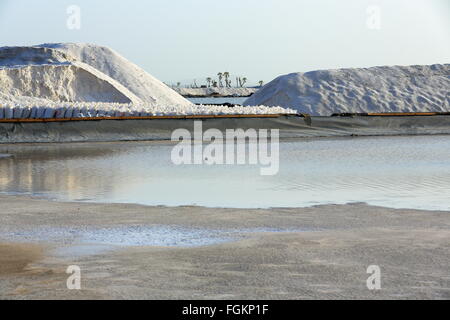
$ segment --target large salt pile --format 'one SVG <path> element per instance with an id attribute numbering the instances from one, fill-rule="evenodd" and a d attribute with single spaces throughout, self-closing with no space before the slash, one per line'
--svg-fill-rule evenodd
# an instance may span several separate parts
<path id="1" fill-rule="evenodd" d="M 43 118 L 113 117 L 130 116 L 213 114 L 250 114 L 295 113 L 295 110 L 288 110 L 278 107 L 268 107 L 262 106 L 229 108 L 225 106 L 196 106 L 134 64 L 130 62 L 109 48 L 87 44 L 44 44 L 39 46 L 25 47 L 0 47 L 0 119 Z"/>
<path id="2" fill-rule="evenodd" d="M 55 102 L 115 102 L 120 103 L 172 105 L 190 105 L 188 101 L 135 65 L 108 48 L 85 44 L 55 44 L 30 47 L 6 47 L 0 48 L 0 93 L 15 97 L 27 97 L 40 98 Z"/>
<path id="3" fill-rule="evenodd" d="M 278 106 L 295 109 L 300 112 L 315 115 L 329 116 L 334 113 L 398 112 L 450 112 L 450 64 L 441 64 L 443 65 L 378 67 L 357 69 L 345 69 L 316 71 L 304 73 L 294 73 L 278 77 L 269 83 L 245 101 L 244 105 L 255 105 Z"/>
<path id="4" fill-rule="evenodd" d="M 79 44 L 69 43 L 67 44 L 43 44 L 38 47 L 48 48 L 62 52 L 75 59 L 96 69 L 114 80 L 127 89 L 144 103 L 148 104 L 169 105 L 183 105 L 187 106 L 191 103 L 160 81 L 155 78 L 111 49 L 106 47 L 89 44 Z"/>

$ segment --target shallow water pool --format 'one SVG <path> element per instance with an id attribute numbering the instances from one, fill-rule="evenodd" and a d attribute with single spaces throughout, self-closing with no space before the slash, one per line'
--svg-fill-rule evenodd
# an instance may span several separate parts
<path id="1" fill-rule="evenodd" d="M 432 210 L 450 210 L 450 136 L 407 136 L 401 137 L 374 137 L 290 140 L 280 142 L 280 169 L 278 174 L 273 176 L 260 176 L 260 166 L 244 165 L 186 165 L 176 166 L 171 161 L 171 151 L 174 145 L 169 143 L 141 142 L 24 145 L 0 145 L 0 154 L 7 154 L 12 156 L 0 158 L 0 192 L 36 195 L 58 200 L 124 203 L 136 203 L 148 205 L 194 205 L 216 207 L 262 208 L 267 207 L 303 207 L 324 204 L 341 204 L 355 202 L 365 202 L 370 204 L 398 208 L 412 208 Z"/>

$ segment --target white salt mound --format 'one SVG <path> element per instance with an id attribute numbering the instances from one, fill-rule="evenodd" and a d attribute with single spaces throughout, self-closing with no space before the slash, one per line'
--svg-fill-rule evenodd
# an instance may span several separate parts
<path id="1" fill-rule="evenodd" d="M 260 114 L 295 113 L 295 110 L 288 110 L 278 107 L 273 108 L 262 106 L 229 108 L 225 106 L 196 106 L 137 66 L 110 49 L 105 47 L 87 44 L 45 44 L 31 47 L 0 47 L 0 119 L 43 118 L 113 117 L 134 116 L 213 114 Z"/>
<path id="2" fill-rule="evenodd" d="M 437 64 L 428 66 L 401 66 L 352 69 L 326 70 L 303 73 L 294 73 L 281 76 L 266 85 L 244 102 L 244 105 L 255 105 L 278 106 L 295 109 L 299 112 L 314 115 L 328 116 L 334 113 L 398 112 L 450 112 L 450 64 Z"/>
<path id="3" fill-rule="evenodd" d="M 160 104 L 189 105 L 190 102 L 138 67 L 110 49 L 105 47 L 87 44 L 45 44 L 40 46 L 30 47 L 0 47 L 0 92 L 8 95 L 41 98 L 56 102 L 103 102 Z"/>
<path id="4" fill-rule="evenodd" d="M 188 105 L 191 103 L 160 81 L 149 74 L 141 68 L 126 59 L 111 49 L 106 47 L 89 44 L 61 43 L 59 44 L 43 44 L 38 47 L 55 49 L 60 52 L 63 52 L 79 61 L 92 67 L 113 79 L 125 87 L 145 103 L 164 105 Z"/>

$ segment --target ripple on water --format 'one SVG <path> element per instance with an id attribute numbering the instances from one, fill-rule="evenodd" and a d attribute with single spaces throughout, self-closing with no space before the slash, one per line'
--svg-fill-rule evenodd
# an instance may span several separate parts
<path id="1" fill-rule="evenodd" d="M 210 207 L 253 208 L 288 207 L 304 207 L 312 204 L 343 204 L 353 202 L 362 202 L 389 207 L 434 210 L 449 210 L 450 204 L 448 193 L 450 186 L 450 139 L 446 136 L 413 136 L 407 137 L 371 137 L 344 139 L 319 139 L 287 141 L 280 142 L 279 172 L 273 176 L 260 176 L 259 166 L 213 166 L 205 165 L 187 166 L 175 166 L 171 160 L 172 144 L 143 142 L 129 143 L 41 145 L 18 145 L 0 149 L 1 154 L 13 153 L 11 160 L 0 161 L 0 192 L 39 195 L 63 201 L 83 201 L 107 203 L 134 203 L 153 206 L 175 206 L 194 205 Z"/>

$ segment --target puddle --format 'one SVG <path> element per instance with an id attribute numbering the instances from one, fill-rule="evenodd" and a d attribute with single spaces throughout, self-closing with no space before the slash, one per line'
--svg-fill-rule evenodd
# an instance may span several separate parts
<path id="1" fill-rule="evenodd" d="M 52 252 L 54 256 L 61 257 L 76 257 L 91 256 L 103 254 L 117 249 L 117 247 L 109 245 L 72 245 L 68 246 L 62 247 L 56 249 Z"/>
<path id="2" fill-rule="evenodd" d="M 57 228 L 49 227 L 23 231 L 4 233 L 0 234 L 0 237 L 12 242 L 48 242 L 60 245 L 53 253 L 57 256 L 81 256 L 96 255 L 125 247 L 140 246 L 185 247 L 196 247 L 212 245 L 240 240 L 252 234 L 259 233 L 288 232 L 308 231 L 304 229 L 257 228 L 219 230 L 215 229 L 193 228 L 159 225 L 157 226 L 126 226 L 102 228 Z"/>

